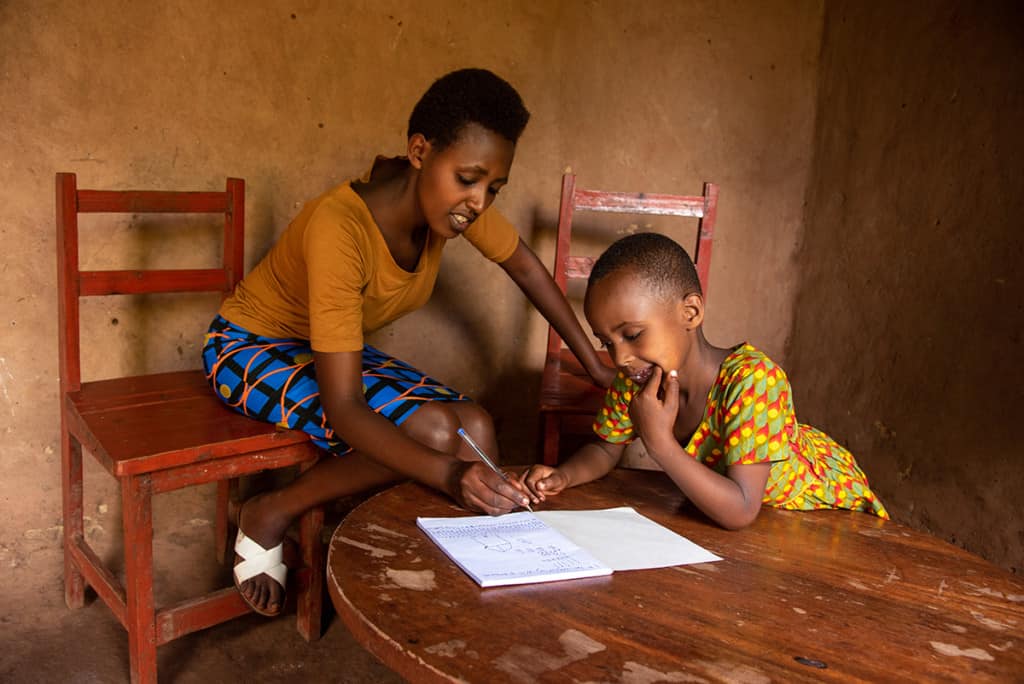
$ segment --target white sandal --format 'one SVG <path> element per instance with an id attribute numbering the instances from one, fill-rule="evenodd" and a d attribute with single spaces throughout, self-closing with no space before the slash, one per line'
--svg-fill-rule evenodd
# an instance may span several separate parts
<path id="1" fill-rule="evenodd" d="M 279 584 L 284 592 L 286 582 L 287 568 L 283 561 L 283 542 L 269 549 L 265 548 L 244 534 L 241 529 L 238 529 L 234 551 L 243 560 L 235 565 L 233 570 L 234 574 L 235 584 L 243 598 L 252 610 L 262 615 L 271 617 L 279 615 L 283 609 L 283 592 L 281 605 L 276 612 L 270 612 L 259 608 L 251 603 L 241 591 L 241 584 L 248 580 L 261 574 L 265 574 Z"/>

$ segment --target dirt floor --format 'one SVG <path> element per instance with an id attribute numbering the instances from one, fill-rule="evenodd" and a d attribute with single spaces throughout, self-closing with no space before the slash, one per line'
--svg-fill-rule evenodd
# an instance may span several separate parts
<path id="1" fill-rule="evenodd" d="M 294 610 L 275 620 L 251 615 L 183 637 L 157 649 L 160 682 L 192 683 L 231 682 L 290 682 L 389 683 L 402 681 L 355 642 L 324 593 L 324 634 L 318 642 L 306 643 L 296 631 Z M 73 611 L 64 605 L 62 579 L 56 576 L 41 581 L 6 584 L 1 597 L 6 610 L 0 611 L 0 683 L 128 683 L 127 633 L 91 590 L 87 590 L 85 607 Z M 155 592 L 158 605 L 176 602 L 195 593 L 230 585 L 229 569 L 216 563 L 213 548 L 211 491 L 195 493 L 177 492 L 155 498 Z M 113 511 L 107 510 L 103 516 L 87 516 L 87 535 L 99 554 L 115 567 L 123 555 L 119 535 L 106 532 L 118 526 Z M 328 534 L 355 502 L 338 503 L 328 514 Z M 59 542 L 42 551 L 47 554 L 59 554 Z"/>

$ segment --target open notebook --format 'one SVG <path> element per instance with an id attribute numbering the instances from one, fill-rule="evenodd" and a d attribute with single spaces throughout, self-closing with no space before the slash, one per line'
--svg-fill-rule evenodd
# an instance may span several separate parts
<path id="1" fill-rule="evenodd" d="M 495 517 L 487 516 L 417 518 L 417 524 L 450 558 L 482 587 L 541 582 L 608 575 L 615 571 L 717 561 L 719 557 L 627 507 L 610 509 L 574 511 L 517 512 Z"/>

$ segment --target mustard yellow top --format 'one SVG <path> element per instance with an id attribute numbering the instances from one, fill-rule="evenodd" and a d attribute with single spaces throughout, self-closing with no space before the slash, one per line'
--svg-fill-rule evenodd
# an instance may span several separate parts
<path id="1" fill-rule="evenodd" d="M 396 264 L 368 207 L 347 181 L 306 204 L 260 263 L 239 283 L 233 294 L 221 305 L 220 314 L 231 322 L 261 336 L 307 339 L 314 350 L 325 352 L 359 351 L 364 345 L 364 334 L 374 331 L 425 304 L 434 288 L 445 240 L 428 230 L 426 243 L 413 273 Z M 517 248 L 520 236 L 512 224 L 492 206 L 480 215 L 463 234 L 486 257 L 497 263 L 507 260 Z M 360 180 L 368 183 L 371 169 Z"/>

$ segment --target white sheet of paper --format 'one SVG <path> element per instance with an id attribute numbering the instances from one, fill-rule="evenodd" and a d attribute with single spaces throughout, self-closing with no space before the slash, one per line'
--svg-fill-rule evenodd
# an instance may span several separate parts
<path id="1" fill-rule="evenodd" d="M 615 571 L 661 567 L 717 561 L 721 558 L 700 546 L 645 517 L 629 506 L 599 510 L 538 511 L 534 514 Z"/>
<path id="2" fill-rule="evenodd" d="M 453 561 L 483 587 L 550 581 L 609 575 L 613 569 L 604 565 L 588 552 L 531 513 L 519 512 L 494 517 L 482 516 L 431 518 L 417 517 L 417 524 Z"/>

